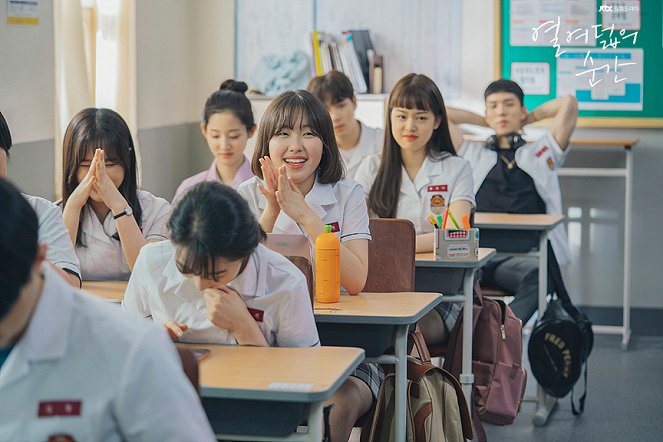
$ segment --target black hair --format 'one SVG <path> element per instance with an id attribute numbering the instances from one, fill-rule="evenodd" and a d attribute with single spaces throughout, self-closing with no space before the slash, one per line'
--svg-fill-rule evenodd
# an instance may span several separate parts
<path id="1" fill-rule="evenodd" d="M 248 131 L 255 127 L 255 123 L 250 101 L 245 94 L 248 88 L 245 82 L 228 79 L 221 84 L 218 90 L 211 94 L 206 101 L 203 113 L 203 121 L 206 126 L 210 117 L 214 114 L 228 111 L 233 113 L 242 123 Z"/>
<path id="2" fill-rule="evenodd" d="M 7 156 L 9 156 L 9 151 L 12 146 L 12 139 L 10 131 L 7 123 L 1 111 L 0 114 L 0 148 L 6 151 Z"/>
<path id="3" fill-rule="evenodd" d="M 190 274 L 214 280 L 214 259 L 218 257 L 233 261 L 248 257 L 266 237 L 264 232 L 244 199 L 232 188 L 217 182 L 202 182 L 192 187 L 174 207 L 168 223 L 171 233 L 171 241 L 175 245 L 183 248 L 183 252 L 178 258 L 178 270 L 184 274 Z"/>
<path id="4" fill-rule="evenodd" d="M 516 95 L 520 102 L 520 106 L 524 106 L 524 93 L 521 87 L 515 82 L 511 80 L 505 79 L 499 79 L 489 84 L 484 93 L 484 99 L 487 99 L 489 95 L 500 92 L 512 93 Z"/>
<path id="5" fill-rule="evenodd" d="M 110 109 L 100 108 L 88 108 L 80 111 L 73 117 L 65 132 L 63 142 L 63 170 L 62 193 L 62 208 L 66 205 L 68 199 L 79 184 L 77 177 L 77 170 L 89 152 L 94 153 L 95 149 L 103 148 L 107 161 L 113 161 L 123 167 L 125 176 L 118 189 L 133 211 L 133 215 L 139 227 L 142 227 L 142 209 L 138 196 L 137 173 L 137 165 L 134 145 L 130 130 L 123 118 L 116 112 Z M 85 246 L 81 236 L 83 222 L 84 210 L 81 211 L 76 242 L 76 246 Z M 91 204 L 89 199 L 86 204 Z"/>
<path id="6" fill-rule="evenodd" d="M 401 149 L 392 133 L 391 114 L 394 108 L 417 109 L 431 112 L 434 116 L 440 120 L 439 126 L 433 130 L 432 134 L 426 145 L 426 154 L 434 160 L 440 160 L 447 155 L 456 156 L 449 130 L 446 109 L 441 92 L 433 80 L 422 74 L 410 73 L 403 77 L 395 84 L 389 97 L 388 111 L 385 117 L 385 129 L 381 162 L 374 182 L 369 192 L 368 203 L 368 208 L 380 218 L 392 218 L 396 216 L 402 178 L 402 171 L 403 167 Z"/>
<path id="7" fill-rule="evenodd" d="M 30 279 L 38 249 L 38 230 L 39 226 L 37 216 L 33 209 L 27 201 L 14 186 L 4 179 L 0 179 L 0 320 L 4 317 L 15 303 L 23 286 L 27 284 Z"/>
<path id="8" fill-rule="evenodd" d="M 322 102 L 326 104 L 328 102 L 335 104 L 339 103 L 346 99 L 354 99 L 354 90 L 351 82 L 345 74 L 337 70 L 333 70 L 324 75 L 312 78 L 307 86 L 307 90 Z"/>
<path id="9" fill-rule="evenodd" d="M 322 103 L 306 90 L 293 90 L 284 92 L 271 101 L 261 119 L 251 164 L 254 175 L 263 179 L 262 169 L 259 160 L 264 157 L 269 155 L 269 140 L 286 127 L 290 129 L 306 122 L 317 137 L 322 141 L 323 147 L 322 155 L 317 172 L 318 181 L 322 184 L 335 183 L 344 178 L 345 174 L 344 166 L 334 133 L 331 117 Z"/>

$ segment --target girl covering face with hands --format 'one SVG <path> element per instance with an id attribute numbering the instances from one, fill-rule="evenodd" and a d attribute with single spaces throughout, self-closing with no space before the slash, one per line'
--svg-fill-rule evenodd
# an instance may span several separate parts
<path id="1" fill-rule="evenodd" d="M 149 241 L 159 241 L 167 238 L 166 224 L 170 208 L 168 201 L 137 188 L 137 167 L 133 141 L 128 127 L 120 115 L 109 109 L 87 108 L 76 114 L 67 128 L 64 139 L 62 202 L 64 221 L 80 261 L 83 280 L 128 279 L 141 247 Z"/>
<path id="2" fill-rule="evenodd" d="M 318 335 L 314 320 L 305 276 L 286 258 L 262 245 L 265 235 L 244 200 L 231 188 L 215 182 L 203 182 L 189 189 L 175 207 L 170 219 L 171 240 L 148 245 L 141 251 L 127 288 L 123 302 L 124 308 L 152 318 L 166 327 L 173 338 L 186 342 L 267 346 L 302 347 L 318 345 Z"/>

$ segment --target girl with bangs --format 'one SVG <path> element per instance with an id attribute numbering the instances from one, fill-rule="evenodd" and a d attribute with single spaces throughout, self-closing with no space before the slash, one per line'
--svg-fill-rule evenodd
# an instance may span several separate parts
<path id="1" fill-rule="evenodd" d="M 171 240 L 147 245 L 141 251 L 128 284 L 122 304 L 124 309 L 149 317 L 166 328 L 173 339 L 183 342 L 291 347 L 318 346 L 319 341 L 312 310 L 306 278 L 301 271 L 285 257 L 270 250 L 262 244 L 265 234 L 243 199 L 231 188 L 216 182 L 203 182 L 195 185 L 185 193 L 174 208 L 168 224 L 171 232 Z"/>
<path id="2" fill-rule="evenodd" d="M 325 225 L 330 225 L 341 241 L 340 260 L 340 284 L 351 294 L 359 293 L 365 285 L 368 268 L 368 242 L 370 238 L 366 201 L 361 187 L 356 181 L 344 179 L 344 168 L 335 137 L 331 118 L 322 103 L 306 90 L 284 92 L 272 101 L 263 115 L 259 126 L 252 164 L 253 173 L 257 176 L 241 184 L 237 191 L 248 201 L 250 208 L 265 231 L 306 235 L 313 246 L 318 235 L 324 232 Z M 335 404 L 330 414 L 331 436 L 333 441 L 347 441 L 356 420 L 369 410 L 378 393 L 383 375 L 375 364 L 362 363 L 326 404 Z"/>
<path id="3" fill-rule="evenodd" d="M 425 75 L 410 73 L 398 81 L 390 94 L 382 155 L 382 159 L 376 155 L 366 158 L 359 167 L 356 177 L 364 189 L 370 210 L 376 217 L 409 219 L 416 226 L 416 252 L 433 252 L 433 228 L 428 219 L 430 215 L 442 215 L 447 208 L 459 222 L 464 214 L 469 217 L 475 206 L 471 166 L 467 161 L 457 156 L 451 138 L 445 105 L 441 93 L 433 81 Z M 444 344 L 448 339 L 448 334 L 457 320 L 461 307 L 460 303 L 442 303 L 420 321 L 419 326 L 429 345 Z"/>
<path id="4" fill-rule="evenodd" d="M 61 205 L 65 224 L 79 260 L 83 280 L 127 280 L 141 248 L 149 241 L 159 241 L 168 238 L 166 223 L 171 208 L 167 201 L 137 187 L 137 170 L 135 150 L 130 130 L 120 115 L 110 109 L 88 108 L 79 112 L 74 116 L 66 130 L 63 143 L 63 176 Z"/>

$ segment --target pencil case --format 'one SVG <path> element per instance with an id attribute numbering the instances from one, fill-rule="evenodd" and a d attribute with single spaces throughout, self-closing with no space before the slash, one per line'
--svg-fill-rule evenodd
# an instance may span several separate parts
<path id="1" fill-rule="evenodd" d="M 438 229 L 434 230 L 434 247 L 435 259 L 444 261 L 477 260 L 479 248 L 479 228 L 471 228 L 469 229 Z"/>

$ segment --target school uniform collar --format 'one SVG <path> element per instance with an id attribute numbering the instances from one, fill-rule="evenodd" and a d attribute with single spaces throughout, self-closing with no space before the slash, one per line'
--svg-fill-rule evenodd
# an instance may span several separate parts
<path id="1" fill-rule="evenodd" d="M 366 140 L 369 135 L 369 129 L 359 120 L 360 128 L 360 134 L 357 145 L 355 146 L 355 150 L 352 155 L 347 165 L 348 170 L 352 169 L 358 166 L 368 153 L 372 154 L 374 152 L 366 152 L 370 148 L 370 144 Z"/>
<path id="2" fill-rule="evenodd" d="M 162 274 L 164 282 L 161 292 L 162 294 L 172 290 L 177 291 L 187 280 L 185 276 L 181 274 L 177 267 L 175 248 L 171 241 L 164 241 L 159 244 L 163 249 L 163 253 L 169 255 L 169 259 L 164 268 Z"/>
<path id="3" fill-rule="evenodd" d="M 81 230 L 82 235 L 90 236 L 107 243 L 112 243 L 118 240 L 112 237 L 118 232 L 111 212 L 109 211 L 103 222 L 100 222 L 96 215 L 90 206 L 86 204 L 84 207 L 83 226 Z M 87 243 L 84 238 L 84 243 L 87 244 Z"/>
<path id="4" fill-rule="evenodd" d="M 429 156 L 426 157 L 420 169 L 417 174 L 413 183 L 417 193 L 421 192 L 421 189 L 430 184 L 432 178 L 443 174 L 443 161 L 447 158 L 451 157 L 451 153 L 443 152 L 440 158 L 433 159 Z M 408 183 L 409 179 L 404 166 L 402 166 L 402 182 Z M 410 186 L 406 186 L 405 189 L 412 187 Z"/>
<path id="5" fill-rule="evenodd" d="M 72 288 L 53 270 L 46 265 L 42 265 L 42 273 L 44 278 L 41 294 L 24 335 L 14 348 L 13 353 L 5 363 L 3 374 L 0 378 L 0 388 L 28 375 L 30 368 L 30 362 L 59 359 L 64 357 L 68 343 L 70 324 L 72 320 L 73 304 Z"/>
<path id="6" fill-rule="evenodd" d="M 251 166 L 248 160 L 245 156 L 241 165 L 236 172 L 235 176 L 232 183 L 232 186 L 235 190 L 240 184 L 253 176 Z M 210 167 L 207 171 L 205 177 L 205 181 L 215 181 L 224 184 L 219 176 L 217 169 L 217 164 L 216 160 L 213 160 Z"/>
<path id="7" fill-rule="evenodd" d="M 260 297 L 264 296 L 266 291 L 267 267 L 267 262 L 268 258 L 265 251 L 265 245 L 259 244 L 255 251 L 250 255 L 246 266 L 242 272 L 232 281 L 227 286 L 238 292 L 243 298 L 248 297 Z"/>

